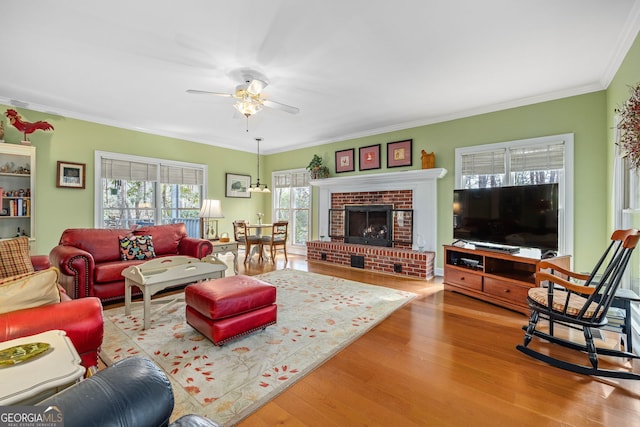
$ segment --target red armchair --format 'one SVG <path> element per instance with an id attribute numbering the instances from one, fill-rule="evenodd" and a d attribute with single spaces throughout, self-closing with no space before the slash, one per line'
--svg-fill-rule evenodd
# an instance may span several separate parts
<path id="1" fill-rule="evenodd" d="M 22 309 L 0 314 L 0 342 L 35 334 L 50 330 L 57 329 L 64 330 L 82 359 L 82 365 L 86 368 L 97 367 L 98 361 L 98 355 L 103 339 L 103 315 L 101 301 L 97 298 L 85 298 L 78 300 L 71 300 L 61 287 L 61 302 L 37 307 Z M 50 267 L 48 255 L 31 256 L 32 263 L 37 271 Z"/>

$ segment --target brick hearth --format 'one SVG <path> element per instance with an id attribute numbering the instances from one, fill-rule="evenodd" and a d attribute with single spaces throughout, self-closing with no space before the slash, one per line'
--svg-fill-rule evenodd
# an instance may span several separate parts
<path id="1" fill-rule="evenodd" d="M 409 249 L 381 247 L 343 243 L 339 242 L 311 241 L 307 243 L 307 260 L 315 262 L 325 262 L 347 266 L 351 266 L 351 255 L 364 256 L 364 270 L 387 273 L 424 279 L 431 279 L 434 275 L 434 266 L 435 252 L 420 252 Z M 401 268 L 401 272 L 395 272 L 394 267 L 397 263 Z M 326 255 L 326 259 L 322 260 L 322 254 Z"/>

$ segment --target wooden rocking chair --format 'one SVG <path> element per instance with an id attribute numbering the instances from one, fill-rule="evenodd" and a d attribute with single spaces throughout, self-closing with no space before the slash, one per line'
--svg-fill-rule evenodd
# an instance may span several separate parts
<path id="1" fill-rule="evenodd" d="M 640 237 L 638 230 L 616 230 L 612 235 L 609 246 L 589 275 L 575 273 L 546 262 L 540 263 L 540 268 L 549 270 L 537 273 L 536 278 L 539 283 L 547 282 L 547 287 L 537 287 L 529 290 L 527 301 L 532 313 L 527 326 L 522 326 L 525 331 L 524 344 L 515 346 L 519 351 L 553 366 L 580 374 L 625 379 L 640 379 L 640 375 L 629 371 L 600 369 L 598 365 L 598 354 L 626 358 L 640 358 L 634 354 L 627 351 L 595 347 L 591 328 L 601 328 L 607 325 L 607 312 L 612 303 L 632 253 Z M 586 366 L 562 360 L 534 350 L 528 346 L 534 336 L 574 350 L 587 353 L 591 366 Z M 575 329 L 582 329 L 585 341 L 585 345 L 554 336 L 554 322 Z M 549 333 L 536 329 L 540 317 L 549 320 Z"/>

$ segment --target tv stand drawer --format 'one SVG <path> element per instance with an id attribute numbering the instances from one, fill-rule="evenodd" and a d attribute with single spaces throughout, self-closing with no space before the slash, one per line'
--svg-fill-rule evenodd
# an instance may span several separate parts
<path id="1" fill-rule="evenodd" d="M 466 272 L 452 269 L 447 269 L 446 276 L 446 281 L 452 284 L 480 291 L 482 291 L 482 276 L 470 272 Z"/>
<path id="2" fill-rule="evenodd" d="M 508 300 L 522 304 L 522 302 L 526 300 L 530 287 L 522 286 L 505 281 L 488 277 L 484 277 L 484 291 L 485 293 L 499 298 Z"/>

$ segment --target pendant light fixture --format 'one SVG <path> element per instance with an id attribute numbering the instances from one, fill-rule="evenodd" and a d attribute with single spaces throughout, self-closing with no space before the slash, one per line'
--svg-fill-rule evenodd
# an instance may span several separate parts
<path id="1" fill-rule="evenodd" d="M 260 184 L 260 150 L 259 145 L 262 138 L 255 138 L 257 145 L 257 175 L 255 183 L 250 184 L 248 192 L 269 193 L 271 192 L 266 184 Z"/>

